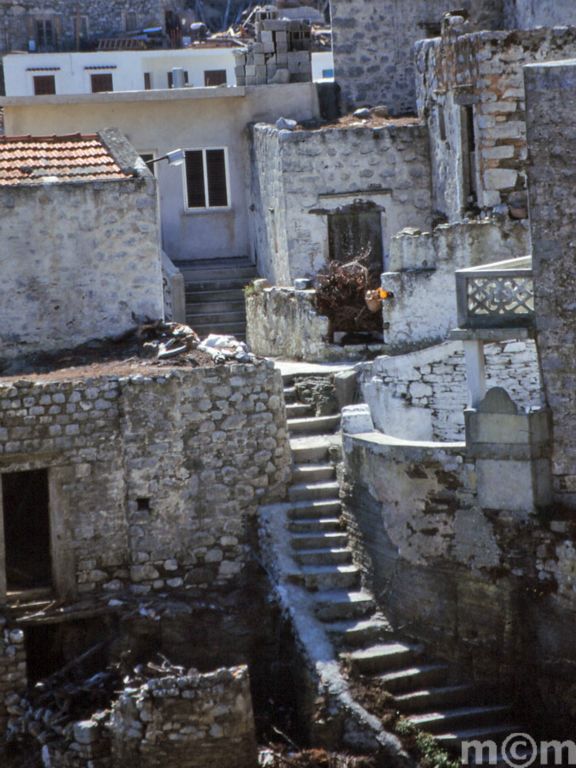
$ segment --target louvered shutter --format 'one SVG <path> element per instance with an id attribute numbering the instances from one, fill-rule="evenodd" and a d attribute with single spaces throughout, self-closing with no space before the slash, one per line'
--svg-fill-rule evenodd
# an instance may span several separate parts
<path id="1" fill-rule="evenodd" d="M 206 207 L 206 202 L 204 176 L 203 155 L 201 150 L 195 151 L 186 151 L 185 158 L 187 194 L 188 208 L 202 208 Z"/>
<path id="2" fill-rule="evenodd" d="M 208 185 L 209 207 L 226 207 L 228 204 L 228 198 L 226 176 L 226 171 L 225 152 L 221 149 L 215 150 L 206 150 L 206 161 L 208 180 Z"/>

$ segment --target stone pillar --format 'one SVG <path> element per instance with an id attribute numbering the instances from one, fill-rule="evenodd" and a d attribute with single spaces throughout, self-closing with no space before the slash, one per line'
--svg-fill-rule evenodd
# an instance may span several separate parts
<path id="1" fill-rule="evenodd" d="M 537 343 L 542 369 L 543 384 L 548 405 L 552 411 L 553 427 L 552 469 L 555 499 L 576 509 L 576 197 L 576 129 L 574 125 L 574 113 L 576 109 L 576 61 L 531 65 L 525 68 L 525 77 L 529 155 L 528 171 L 533 259 Z"/>
<path id="2" fill-rule="evenodd" d="M 467 453 L 475 460 L 478 483 L 478 502 L 483 509 L 505 510 L 525 516 L 549 506 L 552 501 L 549 454 L 549 413 L 545 408 L 527 414 L 520 411 L 503 388 L 495 387 L 488 391 L 485 398 L 474 408 L 465 410 Z"/>

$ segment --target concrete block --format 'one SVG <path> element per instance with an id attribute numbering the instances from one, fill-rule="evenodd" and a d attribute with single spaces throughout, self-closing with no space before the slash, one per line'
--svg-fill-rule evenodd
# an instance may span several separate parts
<path id="1" fill-rule="evenodd" d="M 355 403 L 358 391 L 358 377 L 355 370 L 350 370 L 339 373 L 334 377 L 335 393 L 340 410 Z"/>
<path id="2" fill-rule="evenodd" d="M 359 405 L 350 405 L 343 408 L 342 413 L 342 432 L 346 434 L 357 434 L 373 432 L 374 426 L 369 406 L 364 403 Z"/>
<path id="3" fill-rule="evenodd" d="M 260 53 L 258 54 L 254 54 L 253 62 L 255 66 L 262 66 L 266 64 L 266 58 L 264 53 Z"/>
<path id="4" fill-rule="evenodd" d="M 245 74 L 247 78 L 250 77 L 254 77 L 256 74 L 256 66 L 252 64 L 250 64 L 246 66 L 245 71 L 246 69 Z"/>

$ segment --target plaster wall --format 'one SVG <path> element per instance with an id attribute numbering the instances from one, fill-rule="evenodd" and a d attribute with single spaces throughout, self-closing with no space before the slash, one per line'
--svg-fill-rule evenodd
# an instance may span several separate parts
<path id="1" fill-rule="evenodd" d="M 158 157 L 173 149 L 226 148 L 227 154 L 230 203 L 229 208 L 191 211 L 185 207 L 185 168 L 171 167 L 164 161 L 156 165 L 160 202 L 163 248 L 172 261 L 254 255 L 251 237 L 254 216 L 250 210 L 250 155 L 247 125 L 252 122 L 276 119 L 279 115 L 304 120 L 318 116 L 318 104 L 315 86 L 311 83 L 245 88 L 182 89 L 124 94 L 104 94 L 4 99 L 6 134 L 68 134 L 76 131 L 90 133 L 109 126 L 118 127 L 139 152 L 152 152 Z"/>
<path id="2" fill-rule="evenodd" d="M 134 326 L 138 319 L 163 317 L 163 297 L 157 209 L 156 185 L 152 176 L 145 172 L 143 176 L 114 181 L 5 186 L 0 188 L 0 227 L 2 284 L 0 288 L 1 349 L 0 356 L 5 358 L 72 347 L 93 338 L 118 335 Z"/>
<path id="3" fill-rule="evenodd" d="M 538 26 L 566 26 L 575 24 L 575 9 L 573 0 L 504 0 L 504 12 L 506 28 L 513 28 L 528 29 Z"/>
<path id="4" fill-rule="evenodd" d="M 430 186 L 428 140 L 425 126 L 415 121 L 405 124 L 390 123 L 379 127 L 356 127 L 330 126 L 317 130 L 282 131 L 268 125 L 257 124 L 252 131 L 252 192 L 257 211 L 255 237 L 259 272 L 273 283 L 290 286 L 295 278 L 314 275 L 329 259 L 328 217 L 357 203 L 371 205 L 381 212 L 384 256 L 383 267 L 390 248 L 391 237 L 406 226 L 430 226 Z"/>
<path id="5" fill-rule="evenodd" d="M 458 326 L 454 270 L 523 256 L 530 251 L 528 226 L 524 222 L 493 218 L 437 226 L 431 233 L 408 229 L 392 238 L 388 270 L 382 276 L 382 287 L 394 294 L 394 299 L 382 303 L 385 332 L 386 352 L 398 354 L 415 347 L 428 346 L 445 340 L 451 330 Z"/>

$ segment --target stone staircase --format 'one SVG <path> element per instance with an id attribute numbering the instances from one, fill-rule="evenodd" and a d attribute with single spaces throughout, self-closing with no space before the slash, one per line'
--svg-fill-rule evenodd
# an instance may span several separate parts
<path id="1" fill-rule="evenodd" d="M 182 273 L 185 281 L 186 321 L 202 338 L 210 333 L 231 334 L 244 341 L 246 334 L 246 319 L 243 288 L 258 276 L 255 267 L 245 256 L 219 259 L 184 261 L 175 263 Z"/>
<path id="2" fill-rule="evenodd" d="M 511 706 L 505 703 L 494 703 L 494 692 L 455 678 L 448 664 L 429 657 L 424 646 L 394 632 L 386 618 L 377 608 L 374 596 L 362 584 L 361 571 L 354 561 L 341 511 L 336 468 L 340 448 L 339 415 L 315 417 L 310 407 L 297 401 L 294 387 L 289 385 L 284 388 L 294 468 L 288 503 L 267 510 L 267 515 L 284 515 L 283 532 L 284 540 L 277 545 L 285 548 L 282 579 L 307 591 L 311 613 L 329 640 L 335 657 L 356 693 L 366 682 L 372 691 L 375 684 L 394 697 L 393 707 L 422 731 L 432 734 L 449 751 L 458 754 L 463 741 L 491 739 L 500 744 L 505 737 L 514 732 L 525 732 L 525 727 L 517 723 Z"/>

